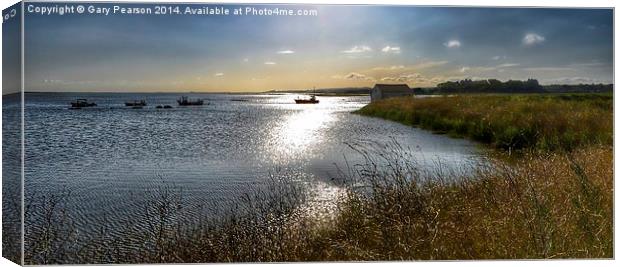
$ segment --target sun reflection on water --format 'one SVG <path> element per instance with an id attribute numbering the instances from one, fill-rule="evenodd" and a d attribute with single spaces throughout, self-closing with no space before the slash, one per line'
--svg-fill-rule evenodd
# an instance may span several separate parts
<path id="1" fill-rule="evenodd" d="M 304 105 L 291 110 L 289 115 L 283 118 L 279 124 L 271 130 L 271 141 L 269 142 L 272 160 L 281 161 L 286 161 L 303 156 L 306 156 L 325 142 L 325 131 L 335 120 L 335 116 L 332 111 L 317 105 Z"/>
<path id="2" fill-rule="evenodd" d="M 321 181 L 315 181 L 309 191 L 310 191 L 308 200 L 296 209 L 300 216 L 301 216 L 319 221 L 326 222 L 334 219 L 337 214 L 339 204 L 346 198 L 347 194 L 346 189 L 332 184 Z"/>

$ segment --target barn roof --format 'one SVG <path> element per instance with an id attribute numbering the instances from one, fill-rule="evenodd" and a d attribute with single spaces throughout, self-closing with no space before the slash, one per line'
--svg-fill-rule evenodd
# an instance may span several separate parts
<path id="1" fill-rule="evenodd" d="M 394 93 L 413 93 L 413 90 L 406 84 L 376 84 L 374 88 L 379 89 L 385 92 Z"/>

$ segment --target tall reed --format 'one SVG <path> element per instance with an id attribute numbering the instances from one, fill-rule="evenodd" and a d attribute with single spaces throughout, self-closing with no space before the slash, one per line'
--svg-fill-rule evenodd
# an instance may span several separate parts
<path id="1" fill-rule="evenodd" d="M 531 149 L 549 151 L 562 151 L 590 145 L 611 145 L 613 140 L 613 98 L 611 94 L 575 94 L 573 95 L 465 95 L 419 98 L 404 97 L 388 99 L 374 102 L 357 111 L 358 114 L 379 117 L 439 132 L 443 132 L 456 136 L 464 136 L 480 142 L 491 144 L 495 147 L 506 150 Z"/>

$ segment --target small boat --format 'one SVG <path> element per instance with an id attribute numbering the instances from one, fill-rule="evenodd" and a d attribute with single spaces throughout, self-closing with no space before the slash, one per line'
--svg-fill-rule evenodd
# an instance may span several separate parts
<path id="1" fill-rule="evenodd" d="M 319 103 L 319 100 L 317 100 L 315 95 L 311 95 L 310 99 L 295 99 L 295 103 L 298 104 L 315 104 Z"/>
<path id="2" fill-rule="evenodd" d="M 132 102 L 125 102 L 125 106 L 130 107 L 142 107 L 147 106 L 147 104 L 145 100 L 135 100 Z"/>
<path id="3" fill-rule="evenodd" d="M 169 109 L 173 108 L 172 106 L 168 105 L 157 105 L 156 108 L 159 109 L 163 109 L 161 108 L 165 109 Z"/>
<path id="4" fill-rule="evenodd" d="M 97 104 L 93 102 L 88 102 L 87 99 L 76 99 L 76 101 L 71 102 L 71 108 L 74 109 L 79 109 L 85 107 L 90 107 L 97 106 Z"/>
<path id="5" fill-rule="evenodd" d="M 177 101 L 180 106 L 186 106 L 203 105 L 204 103 L 205 102 L 201 99 L 192 100 L 187 97 L 184 96 L 177 100 Z"/>

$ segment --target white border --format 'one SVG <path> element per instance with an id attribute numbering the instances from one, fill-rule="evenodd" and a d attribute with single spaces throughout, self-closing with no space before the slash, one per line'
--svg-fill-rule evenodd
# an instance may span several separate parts
<path id="1" fill-rule="evenodd" d="M 246 3 L 250 4 L 271 3 L 314 4 L 365 5 L 371 4 L 392 5 L 411 5 L 444 6 L 517 7 L 569 7 L 592 8 L 614 8 L 614 37 L 618 30 L 619 23 L 615 20 L 615 12 L 616 2 L 608 0 L 590 0 L 586 1 L 574 0 L 547 0 L 543 3 L 539 0 L 429 0 L 417 0 L 413 1 L 399 0 L 338 0 L 334 1 L 324 0 L 227 0 L 196 1 L 192 0 L 169 0 L 165 1 L 159 0 L 149 1 L 125 0 L 120 2 L 132 3 L 149 2 L 165 2 L 200 3 L 208 2 L 213 3 Z M 338 266 L 360 266 L 364 265 L 379 266 L 410 266 L 414 265 L 419 266 L 488 266 L 521 266 L 525 264 L 532 266 L 589 266 L 593 265 L 600 266 L 612 266 L 617 265 L 616 260 L 611 261 L 607 260 L 555 260 L 545 261 L 464 261 L 442 262 L 408 262 L 354 263 L 302 263 L 303 265 L 318 266 L 326 266 L 334 264 Z M 618 102 L 619 97 L 617 92 L 614 96 L 614 126 L 620 125 L 620 118 L 615 115 L 615 106 Z M 618 231 L 614 230 L 614 256 L 618 257 Z M 8 1 L 0 2 L 0 8 L 4 10 L 18 1 Z M 0 266 L 16 265 L 5 259 L 0 258 Z M 614 229 L 617 229 L 618 222 L 616 214 L 616 202 L 614 202 Z M 618 56 L 615 52 L 617 45 L 614 38 L 614 66 L 618 61 Z M 209 264 L 209 266 L 237 266 L 242 264 Z M 614 187 L 616 190 L 619 184 L 617 172 L 615 172 Z M 620 165 L 617 161 L 614 161 L 614 170 L 618 170 Z M 278 264 L 278 266 L 294 266 L 302 264 Z M 614 148 L 618 146 L 620 142 L 615 137 Z M 614 67 L 614 81 L 619 77 Z M 177 264 L 173 266 L 198 266 L 187 264 Z M 112 2 L 103 0 L 93 0 L 88 2 Z M 263 266 L 267 264 L 251 264 L 255 266 Z M 22 88 L 25 81 L 22 74 Z M 149 265 L 153 266 L 172 266 L 170 265 Z M 55 2 L 73 2 L 68 0 Z M 615 190 L 613 198 L 618 194 Z M 114 265 L 118 266 L 133 266 L 131 265 Z M 22 14 L 22 28 L 24 18 Z M 2 77 L 0 66 L 0 78 Z M 24 56 L 22 52 L 22 61 Z"/>

